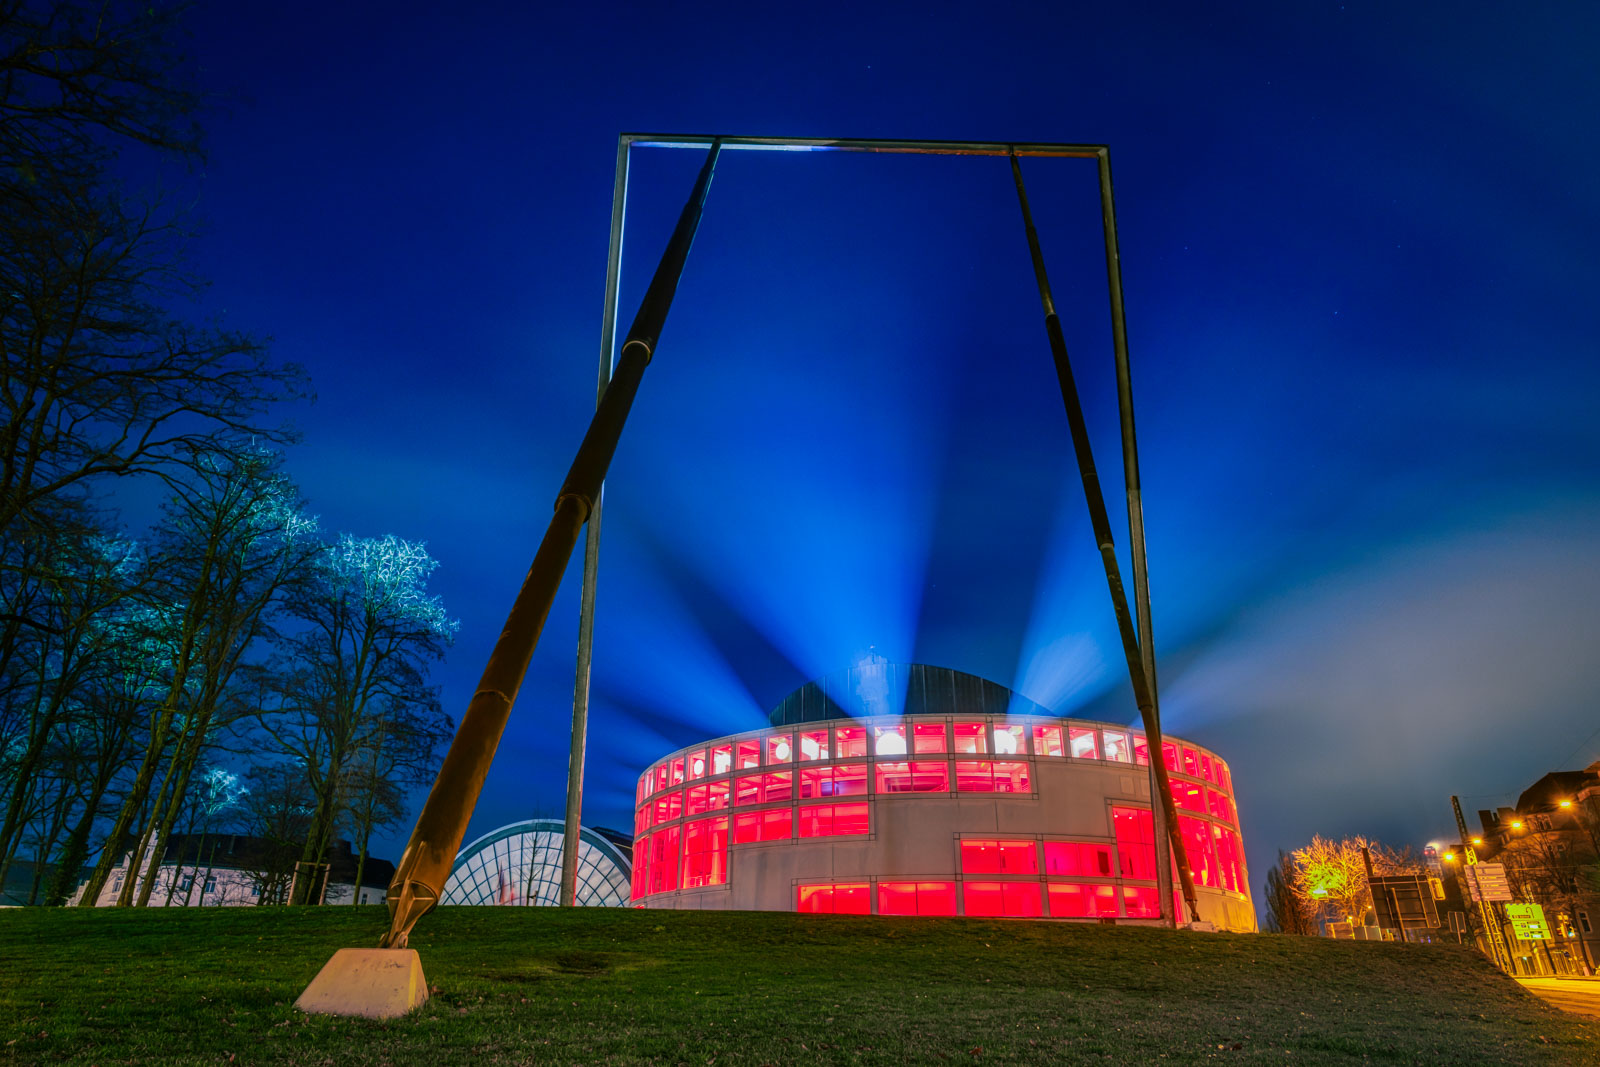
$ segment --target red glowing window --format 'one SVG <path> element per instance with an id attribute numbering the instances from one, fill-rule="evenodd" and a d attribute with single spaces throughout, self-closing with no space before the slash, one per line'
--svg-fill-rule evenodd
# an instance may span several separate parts
<path id="1" fill-rule="evenodd" d="M 1047 886 L 1051 917 L 1074 918 L 1116 916 L 1120 914 L 1118 887 L 1107 884 L 1096 885 L 1061 883 L 1052 883 Z"/>
<path id="2" fill-rule="evenodd" d="M 1218 775 L 1218 783 L 1231 797 L 1234 792 L 1231 785 L 1231 775 L 1226 765 L 1219 758 L 1215 763 L 1216 770 Z"/>
<path id="3" fill-rule="evenodd" d="M 1163 741 L 1162 747 L 1163 762 L 1168 770 L 1176 772 L 1180 770 L 1179 764 L 1178 747 L 1172 742 Z"/>
<path id="4" fill-rule="evenodd" d="M 1200 765 L 1200 776 L 1205 779 L 1215 784 L 1214 772 L 1212 762 L 1210 755 L 1202 752 L 1199 757 Z"/>
<path id="5" fill-rule="evenodd" d="M 919 762 L 878 763 L 876 767 L 877 783 L 877 792 L 881 794 L 921 792 L 949 792 L 948 764 L 941 762 Z"/>
<path id="6" fill-rule="evenodd" d="M 655 778 L 652 792 L 658 792 L 668 788 L 669 783 L 668 778 L 669 770 L 668 765 L 664 764 L 659 766 L 655 769 Z"/>
<path id="7" fill-rule="evenodd" d="M 636 836 L 642 835 L 651 825 L 651 816 L 653 808 L 647 805 L 639 809 L 636 813 L 636 819 L 635 823 L 636 829 Z"/>
<path id="8" fill-rule="evenodd" d="M 653 823 L 658 824 L 677 819 L 682 816 L 683 795 L 681 791 L 675 791 L 656 800 L 654 804 Z"/>
<path id="9" fill-rule="evenodd" d="M 995 724 L 994 729 L 994 745 L 996 755 L 1027 755 L 1026 727 L 1022 725 L 1007 725 Z"/>
<path id="10" fill-rule="evenodd" d="M 1106 730 L 1102 732 L 1104 746 L 1104 758 L 1107 760 L 1126 763 L 1131 761 L 1131 755 L 1129 743 L 1129 736 L 1126 732 Z"/>
<path id="11" fill-rule="evenodd" d="M 918 755 L 927 754 L 941 754 L 947 751 L 945 723 L 921 723 L 913 726 L 913 752 Z"/>
<path id="12" fill-rule="evenodd" d="M 766 773 L 742 776 L 734 779 L 734 804 L 738 806 L 789 801 L 792 797 L 792 771 L 773 771 Z"/>
<path id="13" fill-rule="evenodd" d="M 1212 789 L 1205 789 L 1206 811 L 1214 817 L 1230 823 L 1234 822 L 1231 806 L 1227 798 L 1220 793 Z"/>
<path id="14" fill-rule="evenodd" d="M 1222 888 L 1222 882 L 1216 859 L 1214 846 L 1209 823 L 1191 816 L 1179 815 L 1179 822 L 1184 843 L 1185 853 L 1195 884 L 1211 888 Z"/>
<path id="15" fill-rule="evenodd" d="M 1060 757 L 1064 755 L 1064 751 L 1062 739 L 1062 729 L 1058 726 L 1050 726 L 1036 725 L 1033 729 L 1034 753 L 1039 756 Z"/>
<path id="16" fill-rule="evenodd" d="M 797 912 L 813 914 L 870 914 L 870 898 L 868 883 L 841 883 L 835 884 L 800 886 L 797 893 Z"/>
<path id="17" fill-rule="evenodd" d="M 967 882 L 963 883 L 964 914 L 973 916 L 1035 917 L 1042 914 L 1040 885 L 1036 882 Z"/>
<path id="18" fill-rule="evenodd" d="M 1134 762 L 1139 765 L 1148 765 L 1150 761 L 1148 741 L 1143 735 L 1135 735 L 1133 741 Z"/>
<path id="19" fill-rule="evenodd" d="M 669 785 L 674 786 L 684 783 L 685 767 L 685 761 L 683 756 L 670 761 Z"/>
<path id="20" fill-rule="evenodd" d="M 964 875 L 981 874 L 1033 875 L 1038 873 L 1037 849 L 1033 840 L 962 839 L 960 843 L 961 871 Z"/>
<path id="21" fill-rule="evenodd" d="M 741 770 L 751 769 L 759 766 L 761 744 L 759 740 L 750 740 L 737 743 L 735 747 L 735 770 Z"/>
<path id="22" fill-rule="evenodd" d="M 650 835 L 648 852 L 649 878 L 647 892 L 654 893 L 673 891 L 679 888 L 680 826 L 672 826 Z"/>
<path id="23" fill-rule="evenodd" d="M 868 833 L 868 805 L 864 803 L 822 804 L 805 805 L 800 808 L 799 821 L 799 837 L 862 835 Z"/>
<path id="24" fill-rule="evenodd" d="M 1213 825 L 1212 829 L 1218 866 L 1220 870 L 1223 888 L 1240 893 L 1246 892 L 1244 857 L 1238 836 L 1234 831 Z"/>
<path id="25" fill-rule="evenodd" d="M 710 772 L 713 776 L 728 773 L 732 768 L 732 744 L 727 744 L 713 747 L 710 751 L 711 755 L 711 765 Z"/>
<path id="26" fill-rule="evenodd" d="M 692 816 L 727 808 L 729 797 L 729 783 L 724 781 L 688 787 L 685 808 L 685 814 Z"/>
<path id="27" fill-rule="evenodd" d="M 826 728 L 821 730 L 804 731 L 799 734 L 799 757 L 801 761 L 829 760 L 829 732 Z"/>
<path id="28" fill-rule="evenodd" d="M 1207 810 L 1204 797 L 1204 788 L 1200 785 L 1179 780 L 1169 780 L 1170 789 L 1175 803 L 1184 810 L 1203 813 Z"/>
<path id="29" fill-rule="evenodd" d="M 954 751 L 959 754 L 982 754 L 988 752 L 987 735 L 987 724 L 983 722 L 957 722 L 953 725 Z"/>
<path id="30" fill-rule="evenodd" d="M 781 734 L 765 738 L 765 761 L 768 765 L 783 764 L 793 762 L 794 754 L 794 747 L 793 734 Z"/>
<path id="31" fill-rule="evenodd" d="M 873 728 L 874 738 L 874 754 L 878 756 L 903 756 L 907 753 L 905 727 L 901 724 L 892 726 L 877 726 Z"/>
<path id="32" fill-rule="evenodd" d="M 800 799 L 817 799 L 835 797 L 865 795 L 867 791 L 867 766 L 862 764 L 815 768 L 805 768 L 800 771 L 799 792 Z"/>
<path id="33" fill-rule="evenodd" d="M 643 803 L 644 799 L 648 792 L 650 775 L 648 771 L 645 775 L 641 776 L 636 785 L 636 806 Z"/>
<path id="34" fill-rule="evenodd" d="M 1046 841 L 1044 845 L 1045 863 L 1045 874 L 1053 876 L 1103 877 L 1115 877 L 1117 873 L 1112 861 L 1112 846 L 1102 843 Z"/>
<path id="35" fill-rule="evenodd" d="M 957 913 L 955 884 L 951 882 L 879 882 L 877 887 L 878 893 L 878 914 L 883 915 L 953 915 Z"/>
<path id="36" fill-rule="evenodd" d="M 1098 759 L 1099 755 L 1096 737 L 1096 731 L 1090 728 L 1078 727 L 1071 727 L 1068 731 L 1068 743 L 1069 753 L 1073 758 L 1090 759 Z"/>
<path id="37" fill-rule="evenodd" d="M 648 858 L 650 849 L 648 836 L 636 836 L 634 848 L 634 860 L 631 873 L 630 890 L 630 898 L 635 901 L 648 892 Z"/>
<path id="38" fill-rule="evenodd" d="M 1185 746 L 1182 750 L 1182 762 L 1183 772 L 1191 776 L 1200 777 L 1199 759 L 1197 751 L 1191 747 Z"/>
<path id="39" fill-rule="evenodd" d="M 1150 809 L 1117 807 L 1113 809 L 1113 824 L 1117 846 L 1121 876 L 1125 878 L 1154 880 L 1156 876 L 1153 818 Z"/>
<path id="40" fill-rule="evenodd" d="M 725 884 L 727 874 L 728 818 L 724 816 L 687 822 L 683 827 L 684 859 L 683 886 L 687 888 Z"/>
<path id="41" fill-rule="evenodd" d="M 736 815 L 734 824 L 733 841 L 740 844 L 778 840 L 787 840 L 793 837 L 792 808 L 778 808 L 760 812 Z"/>
<path id="42" fill-rule="evenodd" d="M 1158 889 L 1151 887 L 1122 886 L 1122 892 L 1126 917 L 1151 919 L 1160 918 Z"/>
<path id="43" fill-rule="evenodd" d="M 1024 762 L 957 761 L 955 768 L 958 791 L 983 792 L 1025 793 L 1030 791 L 1028 764 Z"/>
<path id="44" fill-rule="evenodd" d="M 707 763 L 705 749 L 690 754 L 687 758 L 687 777 L 690 781 L 705 777 L 707 773 Z"/>
<path id="45" fill-rule="evenodd" d="M 866 732 L 864 727 L 837 727 L 834 732 L 835 740 L 835 758 L 842 759 L 861 757 L 866 756 Z"/>

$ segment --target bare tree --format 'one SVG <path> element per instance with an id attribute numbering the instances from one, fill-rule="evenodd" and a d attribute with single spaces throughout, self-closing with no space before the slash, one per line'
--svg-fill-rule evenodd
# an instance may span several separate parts
<path id="1" fill-rule="evenodd" d="M 1308 905 L 1304 891 L 1298 886 L 1299 872 L 1293 857 L 1280 850 L 1277 865 L 1269 869 L 1265 880 L 1263 897 L 1266 908 L 1265 928 L 1270 932 L 1299 935 L 1314 935 L 1318 934 L 1314 909 Z"/>
<path id="2" fill-rule="evenodd" d="M 197 94 L 177 83 L 180 58 L 172 45 L 177 22 L 167 5 L 12 0 L 0 7 L 0 360 L 0 535 L 46 501 L 81 492 L 101 476 L 166 475 L 213 446 L 218 433 L 280 439 L 284 432 L 261 423 L 271 402 L 304 392 L 299 369 L 273 365 L 260 343 L 241 333 L 186 323 L 175 311 L 192 298 L 198 285 L 182 271 L 186 234 L 174 215 L 150 200 L 121 191 L 111 173 L 116 149 L 130 146 L 183 160 L 198 157 Z"/>
<path id="3" fill-rule="evenodd" d="M 1315 836 L 1308 845 L 1291 853 L 1295 876 L 1289 883 L 1318 921 L 1348 920 L 1360 926 L 1372 904 L 1363 849 L 1370 854 L 1375 875 L 1409 873 L 1418 866 L 1409 849 L 1394 850 L 1360 835 L 1336 841 Z"/>

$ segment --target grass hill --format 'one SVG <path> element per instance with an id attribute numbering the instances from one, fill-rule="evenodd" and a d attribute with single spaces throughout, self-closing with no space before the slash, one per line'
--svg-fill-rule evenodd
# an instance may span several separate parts
<path id="1" fill-rule="evenodd" d="M 989 1063 L 1600 1064 L 1600 1025 L 1545 1006 L 1466 949 L 1040 922 L 554 909 L 443 908 L 424 918 L 413 938 L 435 996 L 403 1021 L 380 1023 L 301 1015 L 291 1003 L 336 948 L 374 945 L 386 922 L 382 908 L 125 910 L 31 909 L 0 911 L 0 1063 L 481 1064 L 984 1064 Z"/>

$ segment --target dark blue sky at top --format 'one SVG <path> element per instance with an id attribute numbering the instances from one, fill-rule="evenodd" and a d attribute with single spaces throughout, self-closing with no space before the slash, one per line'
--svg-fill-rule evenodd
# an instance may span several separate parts
<path id="1" fill-rule="evenodd" d="M 542 530 L 593 401 L 615 144 L 618 131 L 1100 142 L 1113 147 L 1166 724 L 1231 761 L 1256 883 L 1277 848 L 1352 831 L 1412 844 L 1449 833 L 1448 793 L 1475 807 L 1501 803 L 1545 771 L 1594 759 L 1600 636 L 1600 360 L 1596 12 L 1572 5 L 1316 4 L 883 7 L 250 3 L 198 12 L 193 45 L 204 86 L 235 101 L 213 120 L 197 207 L 209 225 L 194 251 L 214 310 L 311 370 L 319 400 L 292 415 L 306 434 L 289 465 L 328 530 L 423 539 L 441 563 L 433 584 L 462 630 L 437 679 L 453 715 L 463 709 Z M 1006 163 L 992 159 L 730 152 L 719 165 L 698 242 L 607 483 L 586 823 L 627 827 L 634 777 L 656 755 L 698 739 L 755 727 L 789 690 L 874 653 L 984 674 L 1064 712 L 1127 721 L 1135 715 L 1075 471 Z M 1028 160 L 1026 174 L 1107 487 L 1120 484 L 1107 305 L 1093 163 Z M 562 807 L 577 616 L 575 559 L 468 834 Z M 690 150 L 634 151 L 622 304 L 627 323 L 702 157 Z M 397 856 L 409 824 L 378 848 Z"/>

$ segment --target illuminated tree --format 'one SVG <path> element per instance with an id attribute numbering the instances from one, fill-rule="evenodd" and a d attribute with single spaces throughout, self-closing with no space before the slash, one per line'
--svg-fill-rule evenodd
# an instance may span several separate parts
<path id="1" fill-rule="evenodd" d="M 190 777 L 214 734 L 218 712 L 226 710 L 246 653 L 270 632 L 268 612 L 316 556 L 315 521 L 301 514 L 297 490 L 277 469 L 278 457 L 264 449 L 244 448 L 207 454 L 193 462 L 191 476 L 172 497 L 152 549 L 153 592 L 165 627 L 156 640 L 167 652 L 159 674 L 165 691 L 153 710 L 144 754 L 80 904 L 92 907 L 124 844 L 132 848 L 136 863 L 118 896 L 118 905 L 147 904 L 160 856 L 183 804 Z M 135 875 L 148 854 L 149 870 L 141 883 Z"/>
<path id="2" fill-rule="evenodd" d="M 1375 874 L 1408 873 L 1417 866 L 1409 851 L 1391 849 L 1360 835 L 1335 841 L 1314 836 L 1310 844 L 1291 853 L 1295 876 L 1290 884 L 1320 920 L 1349 920 L 1361 926 L 1372 903 L 1362 848 L 1368 849 Z"/>
<path id="3" fill-rule="evenodd" d="M 273 670 L 276 702 L 259 715 L 260 726 L 280 751 L 303 767 L 315 801 L 301 860 L 308 870 L 326 861 L 338 825 L 353 810 L 361 813 L 367 806 L 355 795 L 375 783 L 374 767 L 431 764 L 433 748 L 449 729 L 435 689 L 426 683 L 429 664 L 441 658 L 457 627 L 425 584 L 437 564 L 422 545 L 393 536 L 364 540 L 346 535 L 324 552 L 310 579 L 297 585 L 285 604 L 297 625 L 280 635 Z M 312 878 L 297 881 L 295 904 L 310 901 Z"/>

